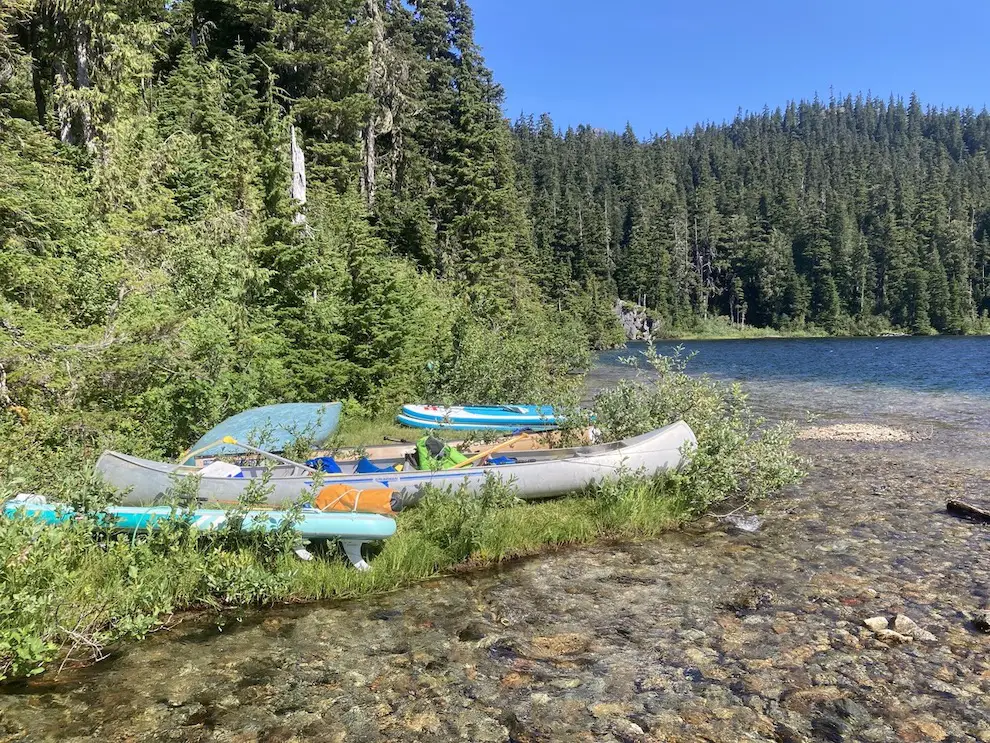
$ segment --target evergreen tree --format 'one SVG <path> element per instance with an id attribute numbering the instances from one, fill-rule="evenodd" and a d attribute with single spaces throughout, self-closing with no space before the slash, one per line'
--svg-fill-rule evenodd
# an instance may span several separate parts
<path id="1" fill-rule="evenodd" d="M 915 95 L 908 102 L 847 95 L 845 100 L 791 102 L 779 110 L 743 115 L 728 124 L 699 126 L 687 133 L 640 142 L 630 127 L 618 135 L 579 127 L 575 133 L 556 133 L 548 119 L 521 119 L 515 126 L 520 168 L 539 256 L 541 282 L 553 297 L 566 290 L 568 278 L 583 265 L 614 287 L 621 298 L 661 306 L 668 319 L 685 325 L 712 312 L 737 318 L 744 302 L 749 321 L 762 325 L 808 321 L 838 332 L 857 322 L 870 329 L 873 316 L 906 330 L 926 332 L 930 323 L 946 333 L 973 326 L 988 303 L 981 241 L 987 233 L 990 192 L 990 113 L 925 109 Z M 579 178 L 580 209 L 573 208 L 569 182 Z"/>

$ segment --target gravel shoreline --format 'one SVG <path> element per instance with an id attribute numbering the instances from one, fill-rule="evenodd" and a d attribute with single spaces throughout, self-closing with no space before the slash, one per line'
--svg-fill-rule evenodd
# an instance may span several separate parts
<path id="1" fill-rule="evenodd" d="M 250 614 L 218 634 L 215 627 L 191 624 L 150 639 L 96 668 L 32 682 L 0 696 L 0 741 L 59 740 L 610 741 L 990 741 L 990 637 L 973 626 L 972 614 L 990 601 L 990 528 L 951 517 L 943 508 L 950 496 L 990 505 L 990 471 L 944 442 L 859 443 L 813 440 L 797 444 L 812 462 L 809 480 L 767 505 L 757 532 L 746 532 L 713 518 L 656 541 L 558 552 L 483 573 L 442 579 L 374 599 Z M 901 640 L 866 627 L 865 619 L 905 615 L 933 635 Z"/>

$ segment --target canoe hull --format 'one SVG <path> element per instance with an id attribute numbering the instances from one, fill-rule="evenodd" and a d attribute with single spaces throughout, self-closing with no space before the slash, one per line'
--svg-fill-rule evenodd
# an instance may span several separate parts
<path id="1" fill-rule="evenodd" d="M 405 470 L 401 472 L 363 474 L 349 473 L 324 476 L 321 485 L 346 484 L 358 490 L 386 487 L 391 488 L 413 503 L 427 486 L 465 488 L 470 492 L 479 492 L 489 476 L 512 485 L 522 499 L 539 499 L 559 496 L 579 490 L 594 482 L 625 471 L 649 474 L 679 468 L 696 444 L 696 438 L 688 425 L 680 422 L 647 434 L 610 444 L 526 453 L 527 461 L 509 465 L 472 467 L 458 470 L 434 471 Z M 151 505 L 162 502 L 174 478 L 194 477 L 195 469 L 145 460 L 114 452 L 104 452 L 97 464 L 97 469 L 111 486 L 127 491 L 123 502 L 128 505 Z M 269 485 L 268 504 L 276 506 L 314 495 L 314 482 L 311 475 L 286 466 L 274 469 Z M 200 477 L 199 498 L 203 503 L 236 501 L 249 485 L 251 478 Z"/>

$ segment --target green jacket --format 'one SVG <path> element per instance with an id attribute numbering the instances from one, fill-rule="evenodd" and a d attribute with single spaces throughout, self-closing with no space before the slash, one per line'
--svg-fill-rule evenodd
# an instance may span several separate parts
<path id="1" fill-rule="evenodd" d="M 449 469 L 469 458 L 454 447 L 432 436 L 426 436 L 417 441 L 416 448 L 419 469 L 433 471 Z"/>

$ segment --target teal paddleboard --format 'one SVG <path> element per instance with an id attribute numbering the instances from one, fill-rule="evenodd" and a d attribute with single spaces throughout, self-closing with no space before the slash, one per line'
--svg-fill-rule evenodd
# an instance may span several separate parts
<path id="1" fill-rule="evenodd" d="M 552 426 L 557 423 L 554 410 L 551 406 L 524 405 L 482 406 L 446 406 L 405 404 L 399 413 L 406 418 L 431 422 L 447 427 L 469 425 L 477 429 L 504 426 L 518 427 L 527 426 Z"/>
<path id="2" fill-rule="evenodd" d="M 345 540 L 370 541 L 384 539 L 393 535 L 396 530 L 395 521 L 387 516 L 359 513 L 325 513 L 313 510 L 304 510 L 302 517 L 295 527 L 302 537 L 308 539 L 335 538 Z M 167 507 L 134 507 L 118 506 L 106 508 L 106 512 L 113 520 L 112 528 L 121 531 L 154 531 L 174 519 L 186 519 L 194 529 L 206 531 L 218 530 L 227 522 L 229 516 L 226 511 L 215 509 L 196 510 L 190 514 Z M 52 524 L 68 521 L 78 517 L 75 511 L 64 505 L 12 501 L 4 504 L 4 515 L 8 517 L 28 517 Z M 273 531 L 286 521 L 288 514 L 283 511 L 256 510 L 248 512 L 243 529 Z"/>

